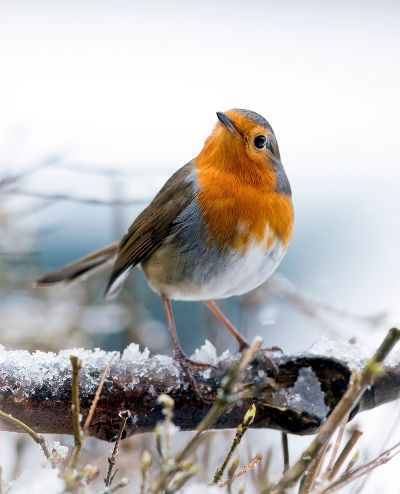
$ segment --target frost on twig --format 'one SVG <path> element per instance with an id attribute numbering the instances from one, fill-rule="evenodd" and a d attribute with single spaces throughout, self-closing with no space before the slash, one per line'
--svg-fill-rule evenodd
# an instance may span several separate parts
<path id="1" fill-rule="evenodd" d="M 132 344 L 121 354 L 115 355 L 87 434 L 106 440 L 115 440 L 121 429 L 122 419 L 118 412 L 129 410 L 131 415 L 126 424 L 124 436 L 151 430 L 162 418 L 162 408 L 157 399 L 161 393 L 169 394 L 175 402 L 174 423 L 183 430 L 194 430 L 212 406 L 223 377 L 240 358 L 240 354 L 227 354 L 217 356 L 213 347 L 208 342 L 197 356 L 208 360 L 209 368 L 194 367 L 192 371 L 197 384 L 198 394 L 194 392 L 178 364 L 170 357 L 163 355 L 151 356 L 147 349 L 141 352 L 137 344 Z M 303 434 L 315 432 L 346 391 L 350 378 L 351 368 L 333 357 L 308 353 L 295 355 L 274 354 L 273 359 L 279 369 L 279 377 L 275 380 L 268 361 L 261 351 L 246 370 L 239 390 L 243 398 L 225 411 L 218 419 L 213 428 L 235 428 L 241 421 L 248 407 L 253 403 L 257 406 L 257 414 L 251 427 L 272 428 L 292 433 Z M 80 409 L 84 421 L 88 414 L 102 374 L 112 354 L 99 350 L 64 350 L 57 354 L 40 352 L 8 351 L 0 347 L 0 409 L 26 423 L 37 433 L 72 433 L 71 397 L 71 371 L 70 356 L 72 352 L 82 363 L 79 385 Z M 366 393 L 359 405 L 360 410 L 372 408 L 397 397 L 400 386 L 400 366 L 391 366 Z M 0 420 L 0 430 L 19 430 L 13 424 Z"/>

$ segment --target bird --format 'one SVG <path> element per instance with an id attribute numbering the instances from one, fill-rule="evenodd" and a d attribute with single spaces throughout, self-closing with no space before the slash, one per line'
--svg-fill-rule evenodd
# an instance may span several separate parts
<path id="1" fill-rule="evenodd" d="M 104 295 L 107 300 L 117 296 L 127 278 L 136 267 L 142 270 L 151 288 L 160 295 L 166 313 L 166 317 L 174 348 L 174 358 L 184 366 L 192 362 L 182 349 L 178 339 L 170 300 L 202 301 L 236 339 L 242 351 L 250 345 L 214 301 L 244 294 L 258 287 L 270 277 L 284 257 L 291 239 L 294 219 L 291 187 L 282 164 L 277 140 L 271 126 L 265 118 L 253 111 L 241 109 L 233 109 L 225 112 L 217 112 L 217 122 L 199 154 L 172 175 L 150 203 L 136 218 L 121 239 L 42 277 L 35 283 L 40 286 L 72 281 L 97 270 L 101 267 L 112 264 L 111 273 Z"/>

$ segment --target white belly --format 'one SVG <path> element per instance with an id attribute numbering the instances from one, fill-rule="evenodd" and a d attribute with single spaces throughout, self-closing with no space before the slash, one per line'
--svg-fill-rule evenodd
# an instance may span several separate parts
<path id="1" fill-rule="evenodd" d="M 270 277 L 280 263 L 286 251 L 282 246 L 279 240 L 275 240 L 271 248 L 266 251 L 264 246 L 254 243 L 249 246 L 244 254 L 232 254 L 225 264 L 225 269 L 203 284 L 186 284 L 183 286 L 171 286 L 166 289 L 167 294 L 171 299 L 180 300 L 201 300 L 226 298 L 247 293 L 260 285 Z"/>

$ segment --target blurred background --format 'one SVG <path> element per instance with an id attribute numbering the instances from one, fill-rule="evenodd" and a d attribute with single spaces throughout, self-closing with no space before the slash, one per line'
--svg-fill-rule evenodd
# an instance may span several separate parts
<path id="1" fill-rule="evenodd" d="M 121 351 L 132 340 L 157 352 L 172 352 L 160 300 L 147 286 L 139 272 L 134 272 L 118 300 L 107 304 L 101 299 L 108 273 L 102 272 L 85 283 L 51 289 L 32 289 L 32 282 L 41 274 L 120 237 L 173 171 L 196 156 L 216 121 L 215 112 L 237 107 L 251 109 L 263 115 L 273 126 L 293 192 L 296 219 L 292 246 L 273 280 L 242 298 L 222 302 L 227 313 L 249 339 L 259 333 L 269 345 L 276 345 L 288 352 L 302 352 L 322 338 L 354 340 L 372 351 L 400 312 L 399 213 L 400 181 L 398 131 L 400 72 L 400 5 L 394 1 L 245 1 L 149 1 L 0 2 L 0 342 L 8 348 L 55 350 L 79 346 Z M 236 346 L 200 304 L 176 303 L 174 307 L 178 332 L 188 354 L 209 338 L 220 352 Z M 387 435 L 386 446 L 400 439 L 399 407 L 389 404 L 356 420 L 364 432 L 360 445 L 362 459 L 379 452 Z M 41 462 L 40 451 L 17 435 L 1 433 L 0 461 L 6 480 Z M 400 461 L 396 459 L 372 475 L 360 492 L 398 492 L 393 480 Z M 242 449 L 244 463 L 253 452 L 278 449 L 279 433 L 250 431 Z M 143 436 L 126 441 L 125 463 L 131 475 L 143 442 L 151 442 L 151 437 Z M 109 446 L 89 440 L 87 453 L 104 465 Z M 292 438 L 293 456 L 309 439 Z M 281 467 L 279 450 L 272 466 L 272 475 L 277 475 Z"/>

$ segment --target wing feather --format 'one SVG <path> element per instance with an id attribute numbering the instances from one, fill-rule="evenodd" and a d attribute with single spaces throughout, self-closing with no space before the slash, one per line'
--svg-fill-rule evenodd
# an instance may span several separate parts
<path id="1" fill-rule="evenodd" d="M 132 224 L 120 243 L 110 279 L 105 292 L 105 297 L 114 296 L 122 285 L 118 280 L 126 271 L 131 269 L 142 261 L 158 248 L 171 232 L 172 224 L 185 207 L 189 205 L 194 196 L 193 178 L 194 164 L 190 162 L 181 168 L 169 179 L 150 204 L 139 215 Z"/>

